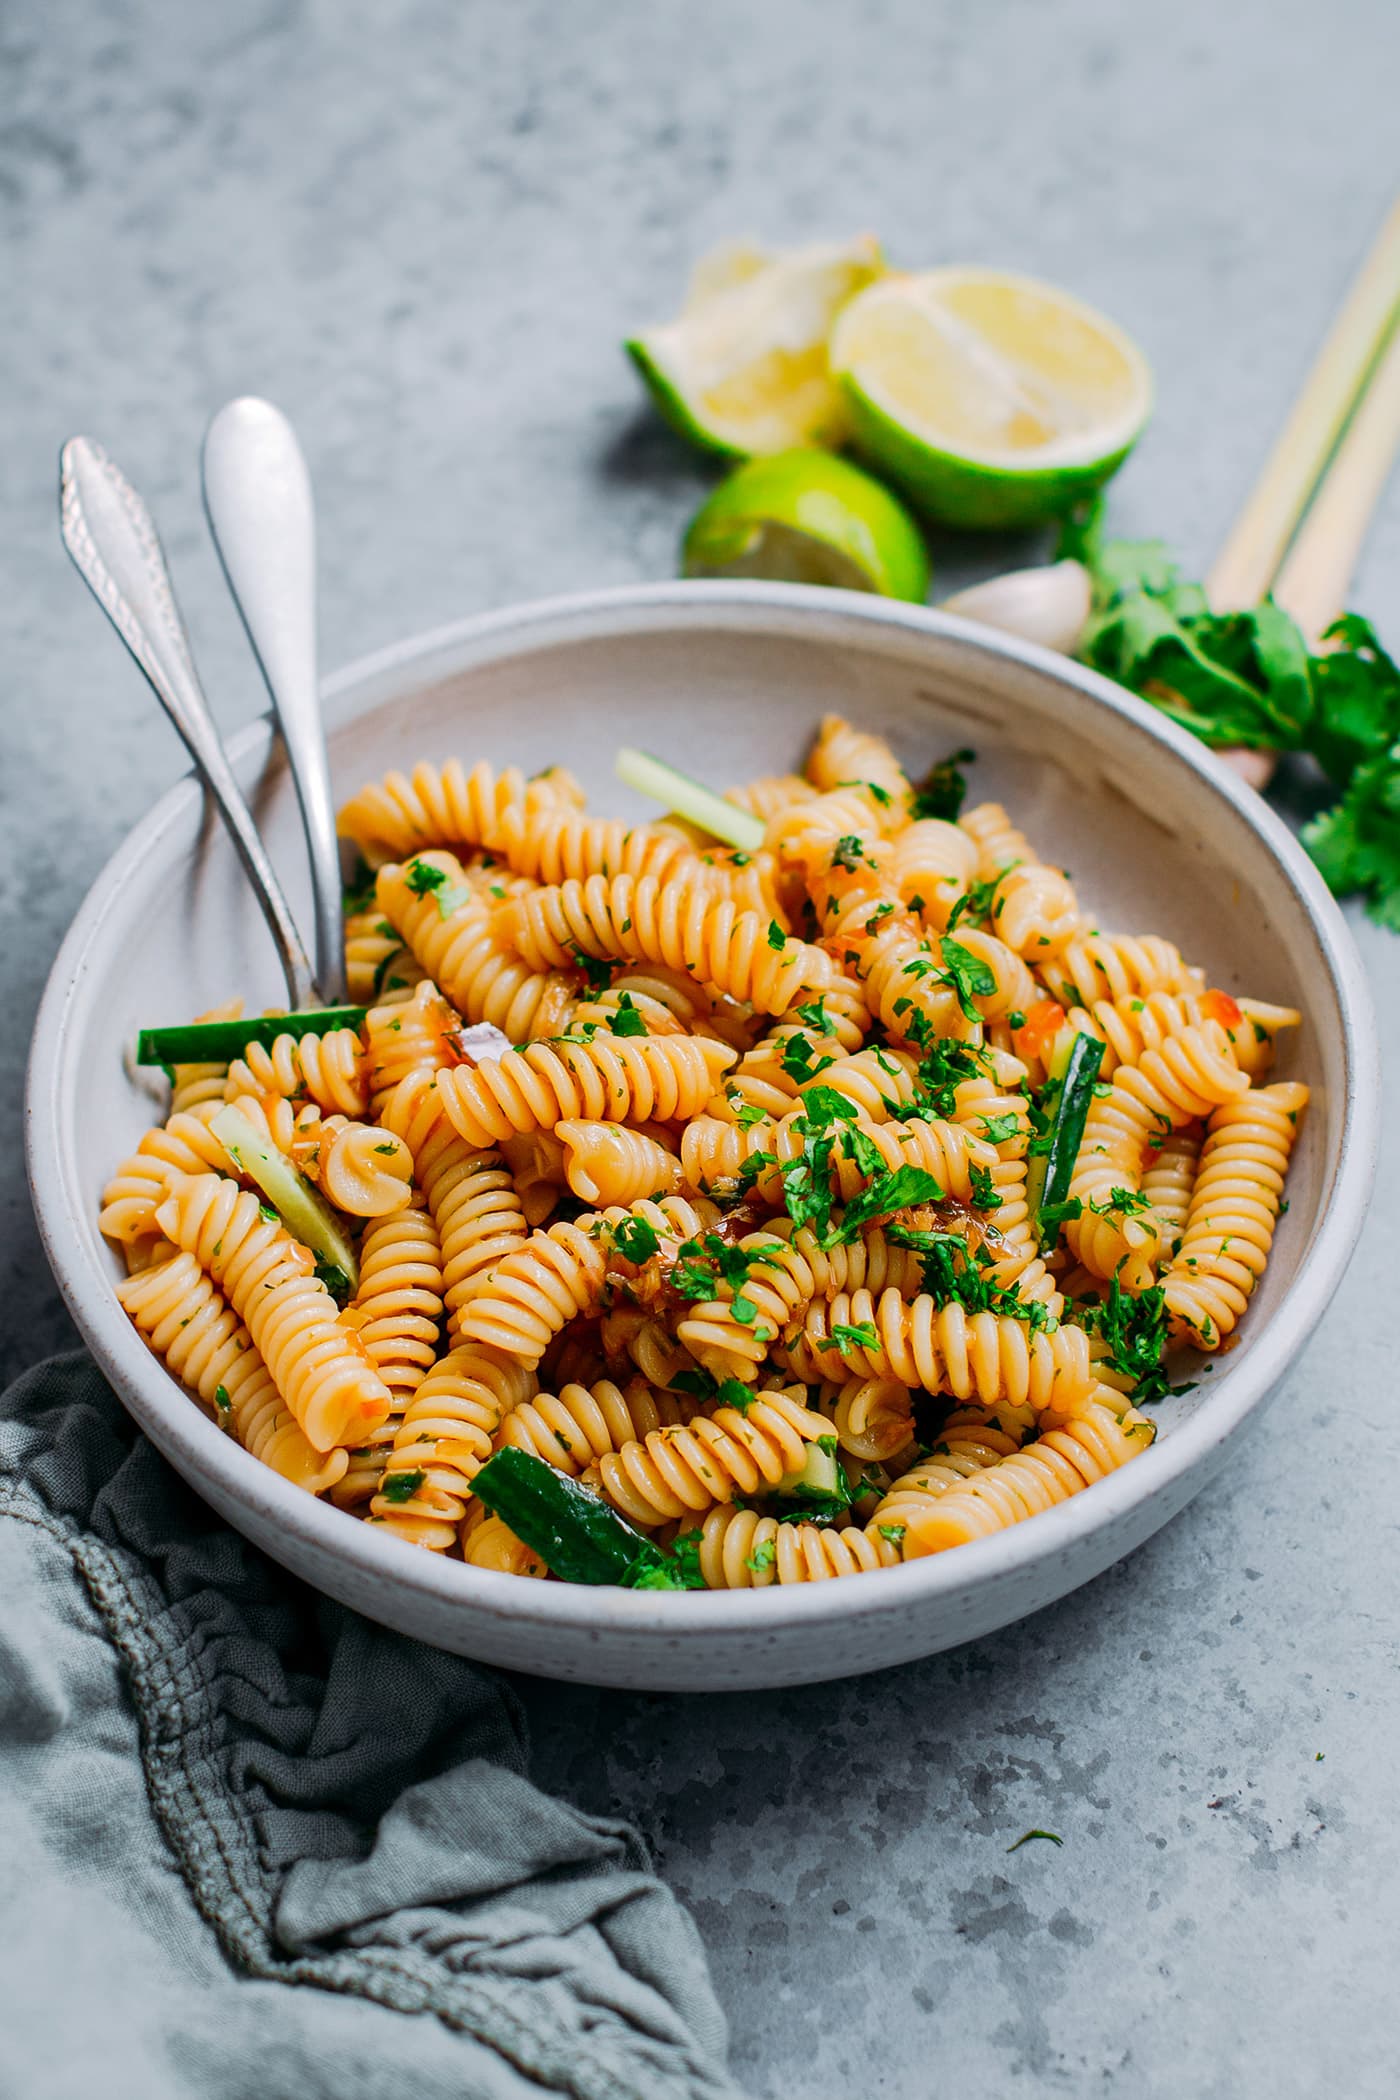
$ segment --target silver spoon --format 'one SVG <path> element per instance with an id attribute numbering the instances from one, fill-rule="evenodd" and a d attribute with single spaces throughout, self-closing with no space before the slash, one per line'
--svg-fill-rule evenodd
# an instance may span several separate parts
<path id="1" fill-rule="evenodd" d="M 289 420 L 268 401 L 245 396 L 227 403 L 212 419 L 204 441 L 202 466 L 206 513 L 226 575 L 272 700 L 299 800 L 309 852 L 313 888 L 317 986 L 326 1004 L 342 1004 L 346 994 L 339 852 L 320 704 L 316 646 L 314 505 L 308 469 Z"/>
<path id="2" fill-rule="evenodd" d="M 99 445 L 81 435 L 68 441 L 61 454 L 60 493 L 61 531 L 67 551 L 181 735 L 228 828 L 268 924 L 285 975 L 290 1005 L 295 1011 L 315 1007 L 319 1003 L 308 958 L 285 897 L 233 772 L 197 677 L 190 646 L 153 520 L 139 496 Z"/>

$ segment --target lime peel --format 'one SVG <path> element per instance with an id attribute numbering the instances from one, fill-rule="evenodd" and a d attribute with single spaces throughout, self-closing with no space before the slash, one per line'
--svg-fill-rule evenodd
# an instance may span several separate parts
<path id="1" fill-rule="evenodd" d="M 850 242 L 822 244 L 769 254 L 748 244 L 734 244 L 702 258 L 693 275 L 683 310 L 678 319 L 638 333 L 624 344 L 662 415 L 680 434 L 705 450 L 735 458 L 772 454 L 803 444 L 843 442 L 849 431 L 844 398 L 829 372 L 826 344 L 833 321 L 847 300 L 877 279 L 883 268 L 881 250 L 872 237 L 862 236 Z"/>
<path id="2" fill-rule="evenodd" d="M 930 576 L 928 556 L 919 527 L 893 493 L 851 462 L 817 450 L 803 449 L 746 463 L 715 490 L 692 519 L 682 546 L 682 572 L 689 576 L 745 576 L 870 592 L 921 603 L 927 598 Z"/>

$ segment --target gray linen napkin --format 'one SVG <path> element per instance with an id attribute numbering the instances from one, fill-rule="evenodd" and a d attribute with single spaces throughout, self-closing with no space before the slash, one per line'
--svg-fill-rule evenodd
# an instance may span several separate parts
<path id="1" fill-rule="evenodd" d="M 222 1525 L 137 1433 L 90 1360 L 76 1353 L 37 1367 L 0 1398 L 0 2089 L 5 2100 L 135 2100 L 368 2100 L 411 2092 L 416 2100 L 517 2100 L 544 2090 L 587 2100 L 740 2100 L 723 2067 L 725 2032 L 693 1923 L 651 1873 L 641 1841 L 624 1825 L 582 1815 L 529 1783 L 522 1720 L 510 1690 L 489 1671 L 387 1632 L 307 1590 Z"/>

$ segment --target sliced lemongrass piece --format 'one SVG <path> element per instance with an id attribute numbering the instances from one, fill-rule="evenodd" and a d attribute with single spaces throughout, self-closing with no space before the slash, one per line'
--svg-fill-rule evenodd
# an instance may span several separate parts
<path id="1" fill-rule="evenodd" d="M 649 754 L 625 746 L 617 752 L 615 769 L 618 779 L 637 792 L 650 797 L 703 830 L 742 851 L 753 852 L 763 843 L 765 824 L 727 799 Z"/>
<path id="2" fill-rule="evenodd" d="M 1398 321 L 1385 352 L 1328 468 L 1320 488 L 1278 574 L 1273 593 L 1277 601 L 1296 620 L 1310 646 L 1315 649 L 1329 626 L 1342 614 L 1364 540 L 1400 446 L 1400 325 Z"/>
<path id="3" fill-rule="evenodd" d="M 1236 520 L 1205 582 L 1206 595 L 1213 608 L 1222 611 L 1250 609 L 1268 593 L 1300 518 L 1383 347 L 1400 305 L 1400 206 L 1391 211 L 1323 345 L 1252 492 Z"/>
<path id="4" fill-rule="evenodd" d="M 235 1167 L 255 1182 L 276 1211 L 289 1233 L 328 1266 L 344 1277 L 344 1291 L 339 1289 L 337 1278 L 322 1276 L 335 1296 L 350 1295 L 358 1288 L 358 1264 L 351 1242 L 332 1210 L 294 1165 L 262 1136 L 237 1108 L 230 1105 L 220 1110 L 210 1124 Z"/>
<path id="5" fill-rule="evenodd" d="M 320 1035 L 343 1028 L 360 1028 L 368 1011 L 362 1006 L 340 1006 L 230 1021 L 199 1023 L 143 1029 L 139 1032 L 136 1055 L 137 1064 L 155 1065 L 197 1062 L 225 1063 L 241 1056 L 248 1045 L 256 1043 L 268 1048 L 280 1036 Z"/>

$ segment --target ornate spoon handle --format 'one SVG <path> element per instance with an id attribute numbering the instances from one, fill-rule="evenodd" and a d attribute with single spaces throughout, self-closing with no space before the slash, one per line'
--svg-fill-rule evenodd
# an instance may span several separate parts
<path id="1" fill-rule="evenodd" d="M 264 400 L 247 396 L 230 402 L 213 417 L 203 444 L 203 480 L 206 511 L 223 566 L 272 699 L 299 799 L 310 859 L 314 901 L 317 988 L 327 1004 L 341 1003 L 346 994 L 339 852 L 321 712 L 316 656 L 314 507 L 309 474 L 292 426 L 280 411 Z"/>
<path id="2" fill-rule="evenodd" d="M 71 558 L 148 681 L 186 745 L 229 830 L 269 926 L 284 971 L 291 1007 L 302 1010 L 317 1004 L 309 960 L 279 882 L 236 781 L 197 678 L 190 647 L 154 524 L 142 500 L 100 446 L 80 435 L 67 442 L 61 456 L 60 500 L 62 537 Z"/>

